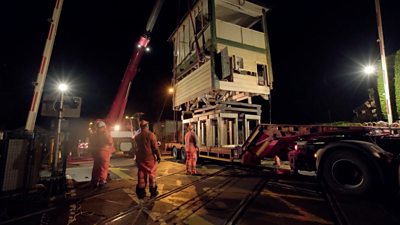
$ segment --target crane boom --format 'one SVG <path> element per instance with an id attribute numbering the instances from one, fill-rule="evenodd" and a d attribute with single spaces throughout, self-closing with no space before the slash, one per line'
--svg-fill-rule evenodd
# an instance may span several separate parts
<path id="1" fill-rule="evenodd" d="M 135 77 L 137 73 L 139 64 L 144 53 L 150 41 L 150 36 L 154 27 L 155 23 L 157 19 L 162 6 L 165 0 L 157 0 L 147 23 L 145 32 L 139 39 L 137 45 L 136 45 L 128 65 L 126 69 L 118 91 L 111 108 L 107 116 L 106 121 L 109 123 L 116 123 L 120 122 L 123 117 L 125 110 L 131 86 L 132 81 Z"/>

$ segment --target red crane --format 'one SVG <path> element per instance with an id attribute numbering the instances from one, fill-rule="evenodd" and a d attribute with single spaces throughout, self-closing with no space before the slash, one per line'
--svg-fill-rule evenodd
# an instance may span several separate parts
<path id="1" fill-rule="evenodd" d="M 148 50 L 148 45 L 150 41 L 150 37 L 155 23 L 157 19 L 162 6 L 165 0 L 157 0 L 147 23 L 145 33 L 140 37 L 134 50 L 120 85 L 116 96 L 114 100 L 111 108 L 106 118 L 106 122 L 112 125 L 115 125 L 120 123 L 123 117 L 125 110 L 131 86 L 132 81 L 135 77 L 137 73 L 139 64 L 144 53 L 144 52 Z"/>

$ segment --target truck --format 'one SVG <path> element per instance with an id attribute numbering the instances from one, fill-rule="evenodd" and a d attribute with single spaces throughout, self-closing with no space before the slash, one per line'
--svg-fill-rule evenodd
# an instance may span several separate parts
<path id="1" fill-rule="evenodd" d="M 239 161 L 245 165 L 258 166 L 264 158 L 272 158 L 276 156 L 289 161 L 292 174 L 296 174 L 300 171 L 312 171 L 316 173 L 318 179 L 335 192 L 343 194 L 364 196 L 377 191 L 388 193 L 397 193 L 400 189 L 400 129 L 397 123 L 390 126 L 374 126 L 352 125 L 341 126 L 333 125 L 299 125 L 277 124 L 259 124 L 243 145 L 232 149 L 230 156 L 231 161 Z"/>
<path id="2" fill-rule="evenodd" d="M 348 125 L 344 126 L 332 125 L 301 125 L 279 124 L 258 124 L 242 145 L 237 146 L 209 147 L 200 147 L 198 157 L 202 159 L 210 159 L 228 162 L 237 162 L 247 166 L 261 166 L 263 159 L 278 157 L 285 161 L 289 161 L 291 173 L 295 175 L 300 171 L 308 171 L 315 172 L 317 178 L 333 191 L 342 194 L 364 196 L 375 192 L 384 193 L 397 193 L 400 189 L 400 127 L 396 124 L 389 126 Z"/>
<path id="3" fill-rule="evenodd" d="M 183 142 L 179 142 L 180 138 L 178 138 L 182 136 L 182 123 L 181 121 L 173 120 L 167 120 L 163 121 L 159 121 L 153 125 L 153 130 L 157 137 L 157 139 L 160 143 L 160 149 L 162 154 L 165 155 L 171 155 L 175 157 L 177 156 L 178 149 L 184 149 L 184 145 Z"/>
<path id="4" fill-rule="evenodd" d="M 360 195 L 365 195 L 370 194 L 377 190 L 382 193 L 395 193 L 399 191 L 400 179 L 400 169 L 399 165 L 400 159 L 400 129 L 397 127 L 383 126 L 385 127 L 350 126 L 327 132 L 318 132 L 305 135 L 299 136 L 293 151 L 290 152 L 289 157 L 292 171 L 305 170 L 316 171 L 317 177 L 323 182 L 332 190 L 343 194 Z"/>

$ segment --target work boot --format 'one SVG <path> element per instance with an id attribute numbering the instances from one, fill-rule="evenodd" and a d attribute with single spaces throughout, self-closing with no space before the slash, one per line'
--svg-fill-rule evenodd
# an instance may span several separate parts
<path id="1" fill-rule="evenodd" d="M 139 199 L 143 199 L 146 195 L 145 188 L 140 188 L 137 184 L 136 189 L 136 194 Z"/>
<path id="2" fill-rule="evenodd" d="M 150 194 L 151 194 L 150 198 L 153 198 L 157 196 L 158 195 L 157 186 L 153 187 L 149 187 Z"/>
<path id="3" fill-rule="evenodd" d="M 107 183 L 103 181 L 99 181 L 98 186 L 101 190 L 102 189 L 106 188 Z"/>
<path id="4" fill-rule="evenodd" d="M 90 183 L 92 188 L 97 188 L 98 186 L 99 181 L 97 180 L 91 180 L 91 182 Z"/>

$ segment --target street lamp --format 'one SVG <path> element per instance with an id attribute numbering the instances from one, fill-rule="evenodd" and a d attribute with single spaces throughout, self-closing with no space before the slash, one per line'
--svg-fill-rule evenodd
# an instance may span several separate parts
<path id="1" fill-rule="evenodd" d="M 178 128 L 177 115 L 176 115 L 177 113 L 174 106 L 173 107 L 173 119 L 175 124 L 174 137 L 175 141 L 178 142 Z M 173 87 L 170 87 L 168 91 L 170 95 L 174 95 L 175 93 L 175 91 Z"/>
<path id="2" fill-rule="evenodd" d="M 372 80 L 376 79 L 377 75 L 377 70 L 375 65 L 369 64 L 370 65 L 365 65 L 362 70 L 362 72 L 366 77 L 367 75 L 368 81 L 368 85 L 370 89 L 370 78 L 372 78 Z"/>
<path id="3" fill-rule="evenodd" d="M 58 85 L 58 89 L 60 93 L 60 105 L 58 111 L 58 117 L 57 136 L 57 140 L 56 149 L 53 156 L 53 174 L 55 174 L 58 168 L 57 167 L 58 161 L 58 155 L 61 150 L 61 132 L 62 114 L 63 110 L 64 94 L 68 89 L 68 85 L 64 83 L 61 83 Z"/>
<path id="4" fill-rule="evenodd" d="M 163 106 L 161 110 L 161 112 L 158 119 L 158 123 L 161 119 L 161 117 L 163 113 L 168 97 L 169 96 L 166 96 L 164 101 Z M 171 95 L 174 93 L 174 89 L 171 87 L 169 88 L 168 89 L 168 94 Z"/>
<path id="5" fill-rule="evenodd" d="M 363 72 L 367 75 L 371 75 L 375 73 L 376 71 L 376 67 L 373 65 L 368 65 L 364 67 Z"/>

